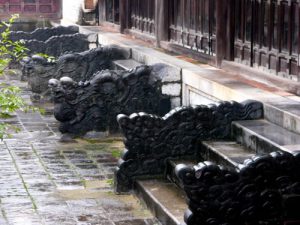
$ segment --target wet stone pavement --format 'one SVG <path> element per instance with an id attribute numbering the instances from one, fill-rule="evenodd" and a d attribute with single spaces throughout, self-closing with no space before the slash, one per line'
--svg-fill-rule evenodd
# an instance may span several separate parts
<path id="1" fill-rule="evenodd" d="M 11 118 L 4 120 L 8 123 L 18 127 L 20 131 L 0 143 L 0 149 L 1 153 L 0 160 L 0 225 L 128 225 L 159 225 L 159 223 L 138 199 L 132 195 L 115 195 L 112 186 L 114 169 L 123 146 L 120 138 L 109 138 L 98 140 L 89 140 L 77 139 L 73 142 L 64 143 L 59 141 L 61 136 L 57 129 L 58 124 L 51 113 L 51 104 L 39 106 L 45 108 L 46 113 L 32 112 L 27 113 L 19 112 Z M 8 81 L 24 89 L 22 96 L 30 103 L 30 92 L 26 91 L 26 83 L 11 79 Z"/>

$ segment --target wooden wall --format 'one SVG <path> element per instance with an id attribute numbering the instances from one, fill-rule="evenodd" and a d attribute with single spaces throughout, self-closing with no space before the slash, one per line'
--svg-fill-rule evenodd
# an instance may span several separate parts
<path id="1" fill-rule="evenodd" d="M 9 18 L 11 14 L 19 14 L 21 18 L 37 19 L 41 18 L 52 19 L 61 19 L 62 17 L 62 0 L 0 0 L 0 18 Z"/>

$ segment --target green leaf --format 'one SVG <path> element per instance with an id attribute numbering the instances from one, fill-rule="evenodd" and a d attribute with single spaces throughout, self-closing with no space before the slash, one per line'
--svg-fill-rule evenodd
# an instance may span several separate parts
<path id="1" fill-rule="evenodd" d="M 20 16 L 14 13 L 8 21 L 4 21 L 0 22 L 0 27 L 5 29 L 1 31 L 0 46 L 0 75 L 5 74 L 11 61 L 13 60 L 18 61 L 22 59 L 26 54 L 28 50 L 24 45 L 24 41 L 15 41 L 15 42 L 10 39 L 10 29 L 17 18 Z M 21 95 L 21 89 L 15 86 L 10 86 L 4 83 L 0 83 L 0 118 L 10 118 L 18 109 L 25 112 L 31 110 L 39 110 L 31 106 L 28 106 L 22 98 Z M 19 131 L 19 128 L 11 126 L 3 121 L 0 122 L 0 140 L 4 139 L 3 138 L 11 136 L 9 132 L 15 132 Z"/>

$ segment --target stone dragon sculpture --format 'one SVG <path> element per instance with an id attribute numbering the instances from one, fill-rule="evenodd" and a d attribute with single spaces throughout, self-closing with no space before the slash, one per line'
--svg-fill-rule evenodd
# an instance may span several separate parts
<path id="1" fill-rule="evenodd" d="M 254 156 L 243 163 L 238 170 L 230 170 L 210 162 L 201 162 L 193 167 L 181 164 L 176 167 L 176 173 L 183 184 L 184 190 L 187 196 L 189 209 L 185 213 L 185 221 L 187 225 L 196 225 L 200 224 L 207 225 L 227 224 L 230 225 L 253 224 L 278 225 L 289 224 L 299 224 L 300 219 L 298 206 L 300 198 L 300 151 L 293 154 L 282 152 L 274 152 L 267 155 Z"/>
<path id="2" fill-rule="evenodd" d="M 153 72 L 153 66 L 141 66 L 129 71 L 105 70 L 95 73 L 91 79 L 85 81 L 77 82 L 73 79 L 69 77 L 63 77 L 59 80 L 55 79 L 50 79 L 49 84 L 53 95 L 54 103 L 54 115 L 57 120 L 61 122 L 59 130 L 63 133 L 67 133 L 73 135 L 82 135 L 89 131 L 107 131 L 114 132 L 119 129 L 116 118 L 119 113 L 131 113 L 137 111 L 145 111 L 149 113 L 156 113 L 161 115 L 170 110 L 170 98 L 161 93 L 161 81 L 159 75 Z"/>
<path id="3" fill-rule="evenodd" d="M 79 32 L 79 27 L 77 26 L 56 26 L 58 27 L 44 28 L 38 28 L 31 32 L 19 31 L 11 31 L 10 34 L 10 40 L 14 41 L 25 40 L 34 40 L 45 41 L 49 39 L 50 37 L 55 36 L 80 33 Z"/>
<path id="4" fill-rule="evenodd" d="M 71 53 L 63 55 L 55 61 L 49 61 L 45 58 L 41 56 L 35 55 L 29 58 L 23 59 L 23 66 L 22 73 L 25 80 L 27 78 L 30 89 L 35 93 L 47 96 L 48 90 L 48 81 L 52 78 L 59 79 L 63 77 L 67 76 L 78 82 L 83 81 L 89 80 L 93 74 L 104 69 L 110 69 L 112 66 L 112 61 L 120 59 L 126 59 L 130 56 L 129 52 L 117 46 L 113 45 L 108 45 L 110 46 L 100 47 L 82 52 L 78 53 Z"/>
<path id="5" fill-rule="evenodd" d="M 134 180 L 138 178 L 163 175 L 166 168 L 166 163 L 168 159 L 187 158 L 195 158 L 197 155 L 197 144 L 199 141 L 230 138 L 231 132 L 231 122 L 235 120 L 245 120 L 262 118 L 263 114 L 263 107 L 262 103 L 255 101 L 246 101 L 242 103 L 232 102 L 221 102 L 218 104 L 183 107 L 179 107 L 171 111 L 163 117 L 158 116 L 145 113 L 135 113 L 129 116 L 123 114 L 118 116 L 118 122 L 125 139 L 124 140 L 125 149 L 116 173 L 116 192 L 127 192 L 133 188 Z"/>
<path id="6" fill-rule="evenodd" d="M 85 51 L 89 49 L 89 45 L 90 43 L 87 35 L 86 35 L 78 33 L 74 34 L 69 34 L 65 35 L 53 36 L 48 39 L 45 41 L 41 41 L 33 39 L 24 41 L 24 46 L 28 49 L 27 54 L 29 55 L 33 55 L 37 53 L 45 54 L 49 56 L 55 57 L 55 58 L 67 53 L 72 53 Z"/>

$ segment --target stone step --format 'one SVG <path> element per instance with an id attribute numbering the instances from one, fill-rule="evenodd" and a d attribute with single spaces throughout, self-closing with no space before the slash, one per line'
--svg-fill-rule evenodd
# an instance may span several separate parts
<path id="1" fill-rule="evenodd" d="M 120 70 L 129 70 L 137 67 L 138 66 L 142 65 L 142 64 L 133 59 L 127 59 L 125 60 L 117 60 L 113 61 L 113 63 L 115 67 L 115 69 Z"/>
<path id="2" fill-rule="evenodd" d="M 275 151 L 283 151 L 292 153 L 300 150 L 300 135 L 296 133 L 290 131 L 282 127 L 272 123 L 266 120 L 250 120 L 246 121 L 234 121 L 232 124 L 232 133 L 233 137 L 235 137 L 237 142 L 243 145 L 259 154 L 269 153 Z"/>
<path id="3" fill-rule="evenodd" d="M 175 173 L 175 167 L 180 164 L 184 164 L 188 166 L 193 166 L 197 164 L 202 161 L 211 161 L 215 163 L 234 170 L 240 168 L 239 165 L 243 163 L 245 160 L 250 158 L 255 155 L 255 152 L 235 142 L 231 141 L 227 141 L 206 141 L 202 142 L 199 146 L 199 152 L 198 159 L 188 160 L 190 159 L 185 159 L 169 160 L 167 164 L 166 173 L 166 177 L 170 182 L 175 183 L 178 187 L 183 188 L 182 184 L 178 178 Z"/>
<path id="4" fill-rule="evenodd" d="M 177 185 L 178 187 L 183 188 L 183 187 L 180 181 L 176 175 L 175 172 L 175 167 L 180 164 L 184 164 L 190 166 L 191 166 L 195 165 L 199 163 L 200 159 L 198 160 L 179 159 L 177 160 L 173 159 L 168 161 L 165 174 L 166 178 L 171 182 Z"/>
<path id="5" fill-rule="evenodd" d="M 147 206 L 163 225 L 179 225 L 183 224 L 184 219 L 183 217 L 184 213 L 187 208 L 187 206 L 184 195 L 183 191 L 179 189 L 176 185 L 164 180 L 154 179 L 156 180 L 145 180 L 136 182 L 136 192 L 140 199 L 141 199 L 145 202 Z"/>
<path id="6" fill-rule="evenodd" d="M 289 100 L 274 102 L 270 104 L 266 103 L 264 105 L 264 115 L 265 119 L 284 128 L 285 128 L 290 131 L 293 132 L 300 134 L 300 106 L 299 101 L 294 101 L 287 99 Z M 294 98 L 299 98 L 298 96 Z"/>
<path id="7" fill-rule="evenodd" d="M 239 169 L 239 165 L 243 163 L 246 159 L 250 158 L 255 155 L 255 152 L 235 142 L 231 141 L 205 141 L 201 143 L 200 150 L 199 152 L 201 157 L 206 161 L 211 161 L 217 164 L 233 169 Z"/>

